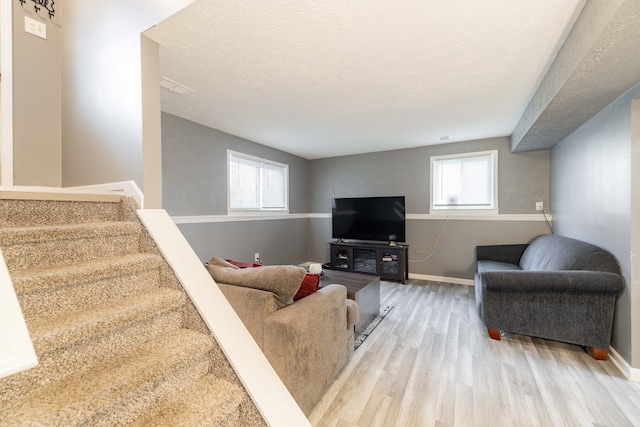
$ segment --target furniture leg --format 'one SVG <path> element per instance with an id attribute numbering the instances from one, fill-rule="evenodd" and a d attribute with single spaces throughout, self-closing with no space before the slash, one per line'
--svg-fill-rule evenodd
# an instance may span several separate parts
<path id="1" fill-rule="evenodd" d="M 602 361 L 606 361 L 608 358 L 608 349 L 602 348 L 590 347 L 586 347 L 587 353 L 595 359 L 598 360 Z"/>
<path id="2" fill-rule="evenodd" d="M 500 329 L 492 328 L 488 328 L 488 333 L 491 338 L 495 340 L 501 340 Z"/>

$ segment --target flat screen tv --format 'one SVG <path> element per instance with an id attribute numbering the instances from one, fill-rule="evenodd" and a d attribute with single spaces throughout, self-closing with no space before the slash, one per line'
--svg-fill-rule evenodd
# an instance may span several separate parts
<path id="1" fill-rule="evenodd" d="M 405 196 L 394 196 L 392 197 L 333 198 L 332 207 L 332 236 L 337 239 L 344 240 L 362 240 L 371 241 L 406 242 L 405 225 Z"/>

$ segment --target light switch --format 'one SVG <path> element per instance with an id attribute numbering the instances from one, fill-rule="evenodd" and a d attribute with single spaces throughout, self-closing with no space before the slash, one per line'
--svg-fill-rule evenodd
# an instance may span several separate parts
<path id="1" fill-rule="evenodd" d="M 25 17 L 25 31 L 36 36 L 46 40 L 47 39 L 46 30 L 46 24 L 43 23 L 28 17 Z"/>

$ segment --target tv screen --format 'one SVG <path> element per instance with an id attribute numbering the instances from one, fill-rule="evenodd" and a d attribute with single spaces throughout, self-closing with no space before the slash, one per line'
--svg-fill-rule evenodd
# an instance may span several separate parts
<path id="1" fill-rule="evenodd" d="M 342 239 L 398 242 L 405 242 L 405 196 L 400 196 L 387 197 L 337 198 L 333 199 L 332 212 L 332 232 L 333 238 Z"/>

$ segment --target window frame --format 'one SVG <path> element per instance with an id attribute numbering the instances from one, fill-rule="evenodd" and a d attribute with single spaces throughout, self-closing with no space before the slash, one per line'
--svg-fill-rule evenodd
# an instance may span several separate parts
<path id="1" fill-rule="evenodd" d="M 255 156 L 227 149 L 226 163 L 227 171 L 227 211 L 229 215 L 257 215 L 280 214 L 289 214 L 289 165 Z M 270 166 L 284 169 L 284 208 L 267 208 L 260 206 L 256 208 L 235 208 L 231 206 L 231 194 L 232 190 L 231 186 L 232 178 L 231 162 L 234 157 L 246 160 L 260 164 L 259 183 L 259 203 L 262 204 L 262 199 L 261 195 L 263 191 L 262 184 L 262 166 Z"/>
<path id="2" fill-rule="evenodd" d="M 459 214 L 484 214 L 489 215 L 494 214 L 498 214 L 499 210 L 498 205 L 498 181 L 499 177 L 498 170 L 498 150 L 488 150 L 482 151 L 434 156 L 430 156 L 430 169 L 429 173 L 430 185 L 430 214 L 437 214 L 445 212 Z M 484 207 L 475 205 L 471 207 L 459 206 L 451 206 L 451 205 L 439 207 L 434 206 L 434 199 L 436 179 L 435 178 L 435 162 L 445 160 L 457 159 L 461 160 L 476 157 L 484 157 L 488 155 L 491 159 L 493 187 L 492 190 L 492 202 L 490 206 Z"/>

